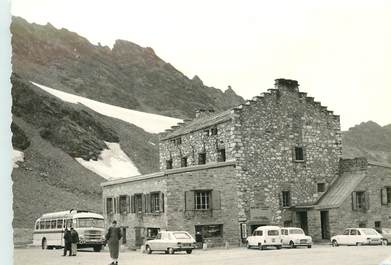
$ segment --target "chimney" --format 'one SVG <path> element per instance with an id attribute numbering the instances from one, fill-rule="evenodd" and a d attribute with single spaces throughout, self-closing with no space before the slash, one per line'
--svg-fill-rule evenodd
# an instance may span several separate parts
<path id="1" fill-rule="evenodd" d="M 207 110 L 205 109 L 197 109 L 196 112 L 195 118 L 196 116 L 196 118 L 200 118 L 204 117 L 209 116 L 209 115 L 214 113 L 214 110 L 212 109 Z"/>
<path id="2" fill-rule="evenodd" d="M 298 81 L 294 80 L 279 78 L 281 79 L 275 79 L 275 89 L 288 89 L 296 91 L 299 91 L 298 87 L 299 87 Z"/>

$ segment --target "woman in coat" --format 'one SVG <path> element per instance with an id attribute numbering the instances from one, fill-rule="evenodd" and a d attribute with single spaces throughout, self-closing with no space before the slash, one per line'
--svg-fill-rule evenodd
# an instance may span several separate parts
<path id="1" fill-rule="evenodd" d="M 120 240 L 122 237 L 121 229 L 117 226 L 117 222 L 114 220 L 111 227 L 110 226 L 106 235 L 106 239 L 108 243 L 110 254 L 112 261 L 109 265 L 117 265 L 118 263 L 119 250 L 120 244 Z"/>

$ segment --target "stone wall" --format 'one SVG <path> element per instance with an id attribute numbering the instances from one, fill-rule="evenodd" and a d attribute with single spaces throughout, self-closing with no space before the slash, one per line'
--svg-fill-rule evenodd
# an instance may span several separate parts
<path id="1" fill-rule="evenodd" d="M 341 234 L 345 228 L 352 227 L 359 227 L 361 224 L 374 229 L 376 221 L 380 221 L 383 227 L 391 227 L 391 204 L 385 205 L 381 205 L 381 188 L 387 186 L 391 187 L 391 167 L 369 164 L 367 170 L 365 179 L 356 187 L 355 191 L 365 191 L 369 196 L 369 209 L 366 211 L 362 211 L 352 210 L 352 196 L 348 197 L 339 208 L 330 211 L 330 221 L 331 235 Z"/>
<path id="2" fill-rule="evenodd" d="M 317 183 L 326 183 L 326 191 L 328 186 L 338 176 L 338 165 L 342 150 L 339 118 L 304 93 L 298 91 L 297 85 L 291 80 L 276 80 L 276 89 L 272 89 L 235 109 L 233 143 L 233 150 L 237 165 L 238 191 L 240 218 L 252 220 L 251 211 L 252 205 L 258 205 L 270 207 L 270 223 L 282 225 L 284 221 L 292 221 L 293 217 L 289 209 L 281 208 L 281 190 L 289 190 L 291 194 L 291 202 L 292 206 L 310 205 L 315 203 L 322 194 L 317 192 Z M 295 145 L 304 148 L 304 161 L 295 162 L 293 158 Z"/>

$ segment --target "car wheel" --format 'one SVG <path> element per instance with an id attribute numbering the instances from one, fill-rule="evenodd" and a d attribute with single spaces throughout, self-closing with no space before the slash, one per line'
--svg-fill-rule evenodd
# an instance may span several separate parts
<path id="1" fill-rule="evenodd" d="M 172 248 L 168 248 L 167 250 L 168 254 L 174 254 L 175 252 L 176 251 Z"/>
<path id="2" fill-rule="evenodd" d="M 247 241 L 246 246 L 248 250 L 249 248 L 250 250 L 251 246 Z"/>
<path id="3" fill-rule="evenodd" d="M 357 242 L 356 245 L 357 246 L 362 246 L 362 243 L 361 242 Z"/>
<path id="4" fill-rule="evenodd" d="M 188 250 L 186 250 L 187 255 L 188 254 L 191 254 L 192 252 L 192 250 L 190 249 Z"/>
<path id="5" fill-rule="evenodd" d="M 152 250 L 150 246 L 148 244 L 145 249 L 145 250 L 147 254 L 151 254 L 152 252 Z"/>
<path id="6" fill-rule="evenodd" d="M 383 239 L 382 241 L 382 245 L 387 246 L 388 244 L 388 240 L 387 239 Z"/>
<path id="7" fill-rule="evenodd" d="M 264 248 L 261 243 L 258 243 L 258 246 L 259 250 L 263 250 Z"/>
<path id="8" fill-rule="evenodd" d="M 283 247 L 280 245 L 275 247 L 278 249 L 279 250 Z"/>
<path id="9" fill-rule="evenodd" d="M 339 246 L 337 241 L 335 240 L 332 241 L 332 246 L 334 247 L 338 247 Z"/>
<path id="10" fill-rule="evenodd" d="M 290 248 L 296 248 L 296 247 L 293 241 L 290 241 L 289 246 L 290 244 Z"/>
<path id="11" fill-rule="evenodd" d="M 306 247 L 311 248 L 312 248 L 312 245 L 309 245 Z"/>
<path id="12" fill-rule="evenodd" d="M 43 238 L 42 241 L 41 245 L 42 249 L 48 249 L 47 242 L 46 238 Z"/>

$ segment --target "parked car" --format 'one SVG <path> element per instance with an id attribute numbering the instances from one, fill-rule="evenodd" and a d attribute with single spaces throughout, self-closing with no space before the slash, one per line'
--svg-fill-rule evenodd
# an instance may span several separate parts
<path id="1" fill-rule="evenodd" d="M 249 248 L 256 247 L 260 249 L 261 250 L 265 249 L 270 246 L 273 246 L 277 248 L 277 249 L 281 249 L 282 245 L 281 233 L 280 232 L 281 228 L 277 226 L 262 226 L 255 229 L 252 235 L 247 238 L 247 247 Z"/>
<path id="2" fill-rule="evenodd" d="M 386 245 L 391 244 L 391 228 L 384 228 L 380 229 L 379 233 L 383 236 L 383 245 Z"/>
<path id="3" fill-rule="evenodd" d="M 283 247 L 288 246 L 292 248 L 296 248 L 298 246 L 305 246 L 309 248 L 313 247 L 312 246 L 312 237 L 310 236 L 305 235 L 304 231 L 300 228 L 292 227 L 285 227 L 281 229 L 282 245 L 285 246 Z"/>
<path id="4" fill-rule="evenodd" d="M 380 245 L 383 243 L 383 239 L 382 235 L 378 233 L 375 229 L 369 228 L 346 228 L 342 235 L 337 235 L 332 237 L 331 240 L 332 246 L 347 245 Z"/>
<path id="5" fill-rule="evenodd" d="M 193 249 L 195 248 L 195 241 L 193 237 L 189 233 L 185 231 L 160 231 L 157 235 L 155 239 L 146 241 L 145 246 L 146 254 L 150 254 L 154 251 L 162 251 L 168 254 L 173 254 L 177 251 L 186 251 L 187 254 L 191 254 Z"/>

